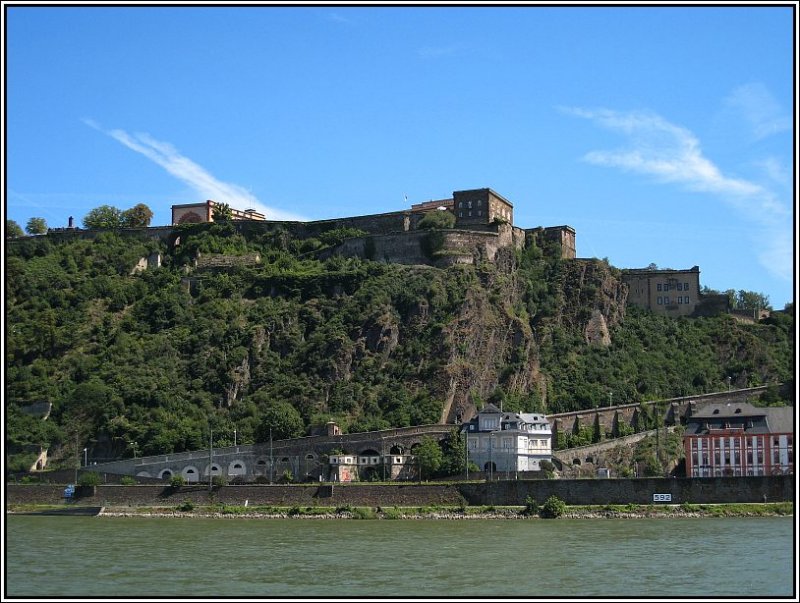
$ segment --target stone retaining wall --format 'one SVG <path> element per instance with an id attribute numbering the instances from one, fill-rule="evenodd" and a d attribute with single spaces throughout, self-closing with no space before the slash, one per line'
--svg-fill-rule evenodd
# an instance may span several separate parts
<path id="1" fill-rule="evenodd" d="M 100 485 L 78 498 L 81 505 L 124 506 L 172 506 L 188 500 L 196 504 L 221 503 L 235 505 L 254 504 L 289 506 L 337 506 L 347 504 L 361 506 L 391 506 L 458 505 L 465 502 L 470 505 L 522 505 L 528 496 L 543 504 L 552 495 L 572 505 L 637 504 L 654 503 L 653 494 L 670 494 L 672 504 L 689 503 L 749 503 L 794 501 L 794 475 L 783 476 L 733 477 L 681 479 L 671 478 L 548 480 L 520 480 L 442 484 L 416 483 L 392 485 L 352 484 L 269 485 L 227 485 L 209 490 L 207 485 L 184 486 L 178 489 L 157 485 L 122 486 L 118 485 Z M 6 484 L 6 504 L 57 504 L 63 502 L 63 486 Z"/>

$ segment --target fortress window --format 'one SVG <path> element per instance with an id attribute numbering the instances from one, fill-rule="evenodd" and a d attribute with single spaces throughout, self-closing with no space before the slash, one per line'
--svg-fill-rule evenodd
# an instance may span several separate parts
<path id="1" fill-rule="evenodd" d="M 677 283 L 677 290 L 680 291 L 682 290 L 682 283 L 678 282 L 680 283 Z"/>
<path id="2" fill-rule="evenodd" d="M 481 210 L 477 210 L 477 215 L 480 216 L 482 215 L 482 211 Z"/>
<path id="3" fill-rule="evenodd" d="M 468 216 L 470 217 L 472 216 L 472 212 L 471 209 L 468 213 Z"/>
<path id="4" fill-rule="evenodd" d="M 690 283 L 686 282 L 684 284 L 684 290 L 687 291 L 689 290 L 689 284 Z"/>
<path id="5" fill-rule="evenodd" d="M 657 289 L 658 291 L 662 291 L 662 284 L 660 283 L 657 284 Z"/>
<path id="6" fill-rule="evenodd" d="M 459 217 L 463 217 L 463 211 L 459 211 Z"/>
<path id="7" fill-rule="evenodd" d="M 463 201 L 460 201 L 459 204 L 459 208 L 463 208 Z"/>
<path id="8" fill-rule="evenodd" d="M 468 201 L 468 208 L 471 209 L 472 207 L 472 201 Z"/>
<path id="9" fill-rule="evenodd" d="M 681 296 L 677 296 L 678 304 L 682 304 L 683 302 L 683 297 Z"/>
<path id="10" fill-rule="evenodd" d="M 684 302 L 685 304 L 689 304 L 689 296 L 685 296 L 684 298 Z"/>
<path id="11" fill-rule="evenodd" d="M 660 295 L 658 298 L 657 296 L 657 303 L 658 305 L 662 305 L 663 301 L 663 299 Z"/>

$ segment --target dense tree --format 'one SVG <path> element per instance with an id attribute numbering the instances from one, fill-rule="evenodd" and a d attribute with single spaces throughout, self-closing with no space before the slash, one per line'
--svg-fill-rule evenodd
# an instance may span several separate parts
<path id="1" fill-rule="evenodd" d="M 119 228 L 122 224 L 122 211 L 115 207 L 108 205 L 103 205 L 89 211 L 89 212 L 83 219 L 83 224 L 85 228 L 92 229 L 110 229 Z"/>
<path id="2" fill-rule="evenodd" d="M 272 439 L 288 439 L 302 436 L 306 432 L 303 420 L 296 408 L 287 402 L 278 401 L 269 403 L 261 414 L 261 420 L 256 430 L 255 437 L 257 442 L 268 442 L 271 434 Z"/>
<path id="3" fill-rule="evenodd" d="M 456 219 L 454 214 L 449 211 L 430 211 L 420 221 L 417 228 L 424 229 L 450 229 L 455 225 Z"/>
<path id="4" fill-rule="evenodd" d="M 139 203 L 133 207 L 122 212 L 120 220 L 123 227 L 130 228 L 135 228 L 148 227 L 153 217 L 153 213 L 148 206 L 142 203 Z"/>
<path id="5" fill-rule="evenodd" d="M 24 232 L 17 222 L 13 220 L 7 219 L 6 224 L 5 238 L 14 238 L 24 236 Z"/>
<path id="6" fill-rule="evenodd" d="M 31 235 L 39 235 L 47 233 L 48 229 L 45 219 L 40 217 L 31 217 L 28 221 L 25 228 L 26 232 Z"/>
<path id="7" fill-rule="evenodd" d="M 443 452 L 438 442 L 432 438 L 424 435 L 415 451 L 415 455 L 420 473 L 420 479 L 425 479 L 433 477 L 439 470 L 442 465 L 443 459 Z"/>
<path id="8" fill-rule="evenodd" d="M 464 475 L 467 467 L 466 440 L 465 436 L 461 434 L 459 428 L 453 428 L 443 449 L 443 456 L 440 471 L 443 475 Z"/>
<path id="9" fill-rule="evenodd" d="M 728 289 L 722 292 L 706 287 L 702 287 L 702 295 L 723 295 L 727 297 L 729 307 L 733 309 L 744 310 L 757 310 L 764 309 L 771 310 L 772 308 L 769 301 L 769 297 L 765 294 L 753 291 Z"/>
<path id="10" fill-rule="evenodd" d="M 227 203 L 219 203 L 214 206 L 212 213 L 212 218 L 214 222 L 228 222 L 233 219 L 232 210 Z"/>
<path id="11" fill-rule="evenodd" d="M 749 310 L 771 309 L 768 296 L 758 292 L 742 290 L 739 290 L 736 296 L 736 309 Z"/>

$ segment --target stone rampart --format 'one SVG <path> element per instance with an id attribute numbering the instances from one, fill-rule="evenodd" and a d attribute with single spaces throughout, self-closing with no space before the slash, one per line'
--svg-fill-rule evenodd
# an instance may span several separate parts
<path id="1" fill-rule="evenodd" d="M 681 478 L 515 480 L 488 482 L 452 483 L 411 483 L 392 485 L 353 484 L 271 485 L 228 485 L 209 489 L 207 485 L 184 486 L 177 489 L 159 485 L 122 486 L 118 485 L 102 485 L 88 491 L 78 499 L 80 505 L 125 506 L 158 506 L 175 505 L 188 501 L 198 504 L 220 503 L 234 505 L 327 506 L 351 505 L 366 506 L 419 506 L 437 504 L 458 505 L 464 503 L 471 505 L 522 505 L 528 496 L 542 504 L 552 495 L 571 505 L 653 504 L 653 494 L 670 494 L 672 504 L 755 503 L 793 501 L 795 494 L 795 476 L 776 476 Z M 6 504 L 57 504 L 63 502 L 63 486 L 6 484 Z"/>
<path id="2" fill-rule="evenodd" d="M 436 440 L 444 440 L 455 426 L 447 424 L 430 425 L 348 434 L 312 436 L 248 445 L 226 447 L 127 459 L 93 465 L 87 469 L 101 474 L 130 475 L 168 479 L 174 476 L 181 475 L 191 482 L 202 482 L 208 479 L 210 465 L 212 475 L 218 474 L 230 479 L 239 476 L 247 481 L 271 475 L 276 481 L 287 470 L 296 478 L 327 479 L 329 470 L 326 457 L 334 450 L 356 455 L 371 454 L 408 454 L 426 435 Z"/>
<path id="3" fill-rule="evenodd" d="M 766 391 L 768 386 L 760 386 L 750 388 L 696 395 L 632 404 L 619 405 L 547 415 L 553 426 L 554 437 L 558 431 L 567 432 L 577 432 L 580 427 L 593 426 L 596 421 L 607 430 L 614 433 L 621 422 L 636 429 L 641 429 L 641 406 L 663 408 L 663 420 L 666 425 L 674 425 L 684 422 L 688 409 L 694 405 L 699 407 L 707 403 L 744 402 L 758 398 Z"/>

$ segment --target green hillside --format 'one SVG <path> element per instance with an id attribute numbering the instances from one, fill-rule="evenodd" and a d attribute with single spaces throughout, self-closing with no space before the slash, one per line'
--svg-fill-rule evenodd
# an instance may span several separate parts
<path id="1" fill-rule="evenodd" d="M 172 452 L 205 447 L 210 424 L 218 445 L 232 444 L 235 428 L 239 444 L 264 441 L 271 426 L 274 438 L 301 435 L 333 418 L 348 432 L 457 420 L 487 400 L 502 401 L 506 410 L 557 412 L 719 390 L 740 387 L 793 380 L 793 311 L 750 326 L 726 316 L 675 320 L 624 307 L 625 291 L 617 270 L 601 260 L 560 260 L 554 251 L 531 244 L 521 251 L 506 250 L 495 263 L 439 268 L 382 263 L 336 256 L 319 261 L 318 252 L 358 233 L 344 228 L 301 240 L 285 229 L 241 235 L 229 224 L 205 224 L 185 228 L 175 249 L 141 234 L 105 232 L 92 239 L 45 236 L 6 242 L 6 421 L 11 468 L 24 468 L 39 445 L 49 448 L 51 466 L 70 465 L 84 447 L 94 459 Z M 40 402 L 52 402 L 52 412 L 45 422 L 20 410 Z M 136 263 L 156 250 L 162 254 L 162 267 L 133 272 Z M 222 253 L 228 261 L 192 266 L 199 252 L 203 258 Z"/>

